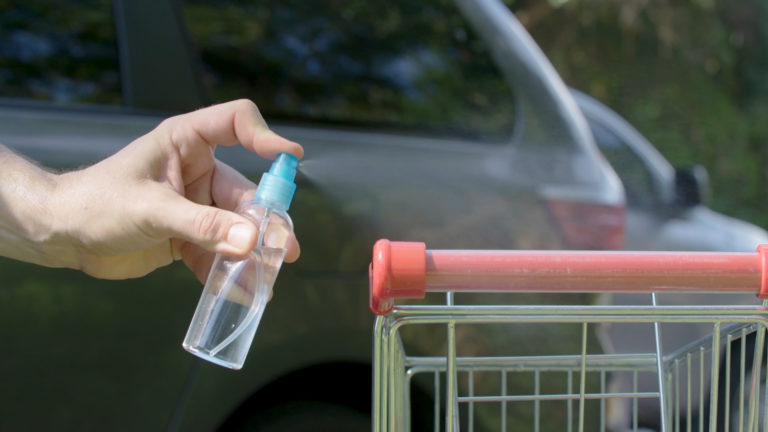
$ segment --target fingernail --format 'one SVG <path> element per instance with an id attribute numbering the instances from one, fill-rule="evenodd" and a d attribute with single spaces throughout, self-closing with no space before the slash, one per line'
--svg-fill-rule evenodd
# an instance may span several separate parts
<path id="1" fill-rule="evenodd" d="M 251 241 L 255 233 L 253 228 L 245 224 L 236 224 L 230 228 L 227 237 L 227 243 L 232 247 L 242 252 L 247 252 L 251 245 L 252 241 Z"/>

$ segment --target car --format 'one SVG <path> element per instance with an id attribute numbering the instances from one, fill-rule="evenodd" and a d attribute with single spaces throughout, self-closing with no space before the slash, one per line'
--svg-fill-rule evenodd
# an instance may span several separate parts
<path id="1" fill-rule="evenodd" d="M 303 250 L 299 262 L 283 267 L 243 370 L 235 372 L 204 363 L 182 350 L 181 343 L 202 287 L 187 270 L 176 263 L 139 280 L 100 281 L 72 270 L 42 268 L 0 259 L 4 281 L 0 296 L 0 336 L 8 345 L 0 364 L 5 391 L 0 398 L 0 430 L 318 430 L 359 430 L 370 425 L 372 315 L 368 309 L 367 274 L 371 246 L 377 238 L 421 240 L 433 248 L 574 249 L 618 249 L 633 231 L 632 200 L 626 204 L 623 183 L 598 147 L 587 120 L 591 118 L 510 10 L 497 0 L 358 2 L 339 11 L 319 2 L 293 1 L 246 4 L 234 1 L 106 0 L 55 7 L 46 3 L 0 5 L 0 142 L 54 170 L 74 169 L 98 161 L 155 127 L 167 116 L 233 98 L 251 97 L 275 131 L 302 144 L 306 151 L 290 213 Z M 269 163 L 238 148 L 217 148 L 217 157 L 256 181 Z"/>

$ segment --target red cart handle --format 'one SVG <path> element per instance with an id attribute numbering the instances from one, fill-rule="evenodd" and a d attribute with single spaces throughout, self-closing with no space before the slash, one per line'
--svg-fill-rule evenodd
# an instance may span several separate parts
<path id="1" fill-rule="evenodd" d="M 487 292 L 716 292 L 751 292 L 762 298 L 768 298 L 768 245 L 760 245 L 755 253 L 679 252 L 519 251 L 495 250 L 427 250 L 424 243 L 412 242 L 393 242 L 383 239 L 376 242 L 373 249 L 373 259 L 369 269 L 371 310 L 377 314 L 385 314 L 392 310 L 395 298 L 423 298 L 426 291 Z"/>

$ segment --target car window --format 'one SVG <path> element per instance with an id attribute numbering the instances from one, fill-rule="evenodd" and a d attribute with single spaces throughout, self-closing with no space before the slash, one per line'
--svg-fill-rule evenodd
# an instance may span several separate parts
<path id="1" fill-rule="evenodd" d="M 40 99 L 64 104 L 86 102 L 90 103 L 121 104 L 118 58 L 115 33 L 112 17 L 110 0 L 95 0 L 72 2 L 53 2 L 42 0 L 25 0 L 20 2 L 0 1 L 0 97 Z"/>
<path id="2" fill-rule="evenodd" d="M 659 204 L 653 176 L 643 161 L 631 147 L 612 131 L 598 122 L 589 121 L 596 143 L 621 179 L 625 189 L 628 207 L 644 209 L 649 209 Z"/>
<path id="3" fill-rule="evenodd" d="M 471 30 L 458 11 L 449 0 L 418 2 L 407 0 L 380 2 L 355 2 L 299 0 L 275 2 L 185 0 L 184 13 L 189 31 L 201 54 L 206 84 L 215 102 L 244 96 L 253 99 L 270 119 L 274 118 L 427 131 L 431 133 L 470 135 L 493 140 L 504 140 L 510 136 L 514 118 L 514 105 L 511 91 L 494 65 L 484 44 Z"/>

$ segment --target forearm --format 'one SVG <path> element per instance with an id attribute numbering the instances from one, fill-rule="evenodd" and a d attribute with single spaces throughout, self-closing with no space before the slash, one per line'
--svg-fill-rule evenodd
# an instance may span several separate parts
<path id="1" fill-rule="evenodd" d="M 52 267 L 76 267 L 77 259 L 72 248 L 54 228 L 53 222 L 63 215 L 57 215 L 50 205 L 57 190 L 57 176 L 37 167 L 0 144 L 0 255 L 19 260 Z"/>

